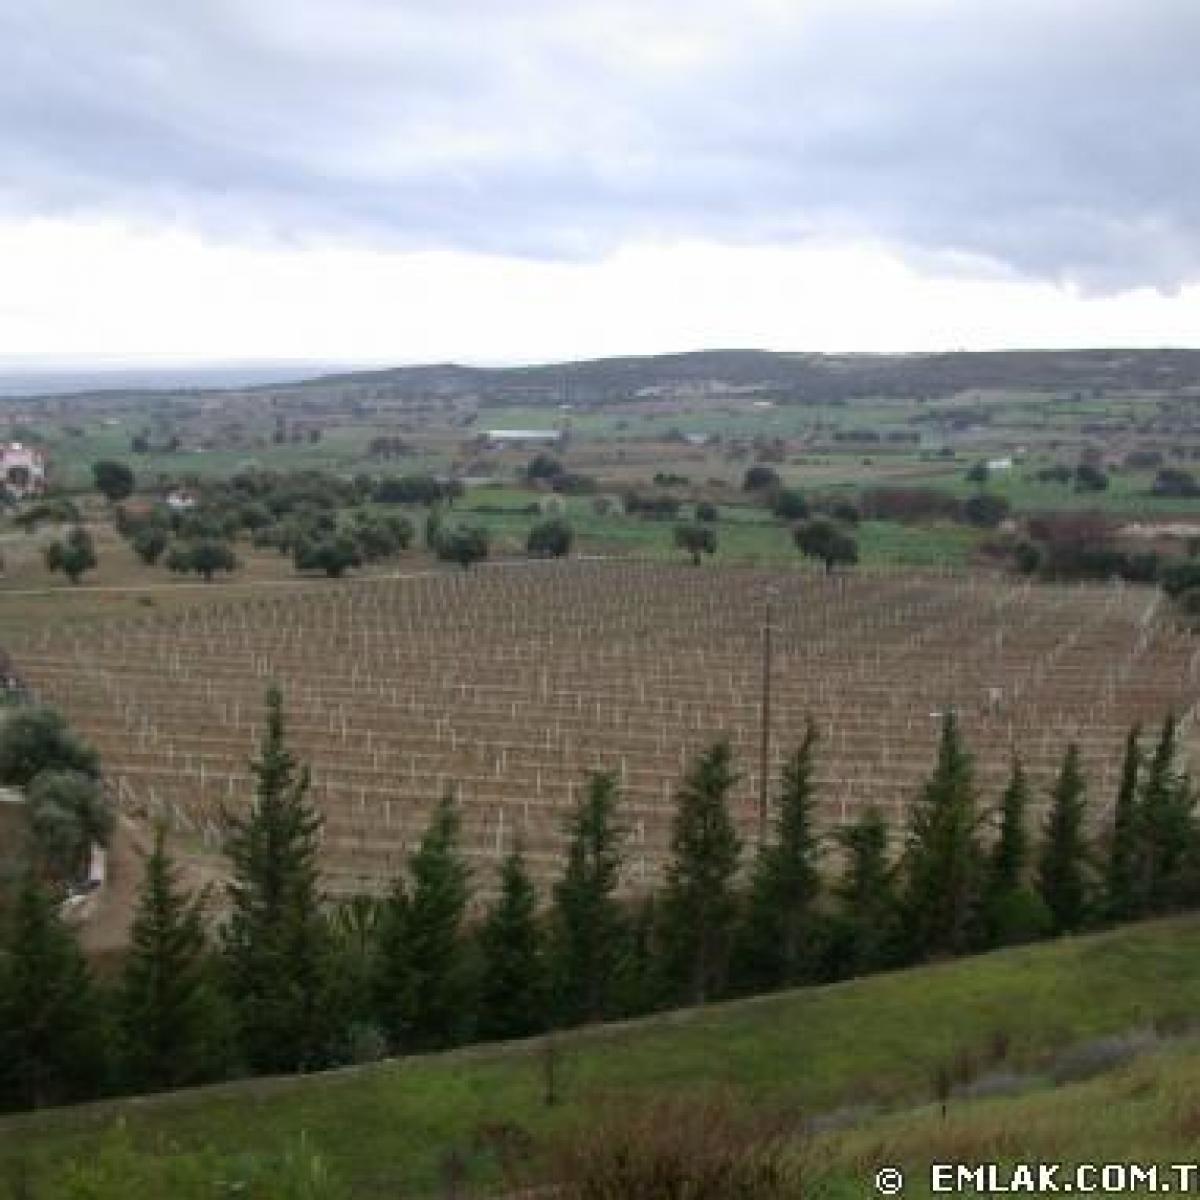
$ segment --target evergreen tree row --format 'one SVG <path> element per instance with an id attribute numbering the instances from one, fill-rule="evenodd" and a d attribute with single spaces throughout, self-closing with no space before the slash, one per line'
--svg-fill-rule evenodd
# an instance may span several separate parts
<path id="1" fill-rule="evenodd" d="M 1177 723 L 1168 717 L 1151 748 L 1131 729 L 1110 820 L 1092 819 L 1077 745 L 1068 744 L 1037 831 L 1027 815 L 1034 796 L 1018 757 L 999 802 L 985 806 L 954 713 L 944 716 L 934 771 L 909 810 L 902 843 L 893 854 L 888 825 L 875 809 L 823 837 L 814 828 L 817 731 L 811 723 L 780 773 L 769 835 L 747 863 L 728 807 L 738 776 L 730 745 L 719 740 L 698 756 L 680 783 L 663 887 L 635 903 L 619 898 L 626 838 L 616 775 L 595 773 L 567 824 L 566 861 L 543 909 L 519 846 L 502 862 L 498 894 L 480 914 L 471 912 L 471 876 L 460 843 L 460 814 L 452 797 L 443 798 L 390 894 L 329 905 L 321 897 L 317 859 L 322 826 L 308 795 L 309 776 L 286 746 L 281 695 L 270 690 L 253 807 L 227 820 L 231 873 L 222 922 L 214 931 L 212 896 L 186 894 L 159 834 L 147 859 L 129 953 L 117 983 L 97 984 L 54 904 L 31 874 L 13 901 L 0 957 L 0 1106 L 19 1109 L 125 1090 L 156 1090 L 238 1075 L 300 1071 L 483 1040 L 527 1037 L 547 1030 L 855 975 L 1183 909 L 1200 903 L 1200 839 L 1192 781 L 1177 767 Z"/>

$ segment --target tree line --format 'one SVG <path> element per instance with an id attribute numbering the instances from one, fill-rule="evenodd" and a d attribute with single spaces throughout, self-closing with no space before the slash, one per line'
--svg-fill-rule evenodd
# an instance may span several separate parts
<path id="1" fill-rule="evenodd" d="M 287 747 L 281 693 L 270 689 L 251 806 L 225 817 L 230 876 L 223 898 L 185 890 L 159 830 L 145 864 L 128 953 L 115 979 L 92 976 L 51 892 L 33 871 L 26 874 L 8 902 L 0 960 L 0 1106 L 12 1110 L 126 1091 L 157 1090 L 252 1074 L 303 1071 L 563 1028 L 870 973 L 1191 908 L 1200 902 L 1200 836 L 1193 783 L 1179 765 L 1177 722 L 1169 716 L 1152 740 L 1130 729 L 1110 820 L 1092 821 L 1079 747 L 1068 744 L 1036 829 L 1029 813 L 1036 794 L 1017 755 L 1001 797 L 986 803 L 955 714 L 944 714 L 934 770 L 909 809 L 896 850 L 883 814 L 872 808 L 826 835 L 816 830 L 818 732 L 812 723 L 782 764 L 762 844 L 744 845 L 729 809 L 739 770 L 729 742 L 719 739 L 696 756 L 679 783 L 663 884 L 633 901 L 620 893 L 628 842 L 617 775 L 593 772 L 566 823 L 565 859 L 543 905 L 519 843 L 502 861 L 496 897 L 475 908 L 458 804 L 445 795 L 388 895 L 326 903 L 317 866 L 322 822 L 309 797 L 309 774 Z"/>

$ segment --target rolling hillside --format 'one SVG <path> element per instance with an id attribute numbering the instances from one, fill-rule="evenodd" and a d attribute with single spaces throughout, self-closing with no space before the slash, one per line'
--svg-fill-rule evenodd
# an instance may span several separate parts
<path id="1" fill-rule="evenodd" d="M 20 1161 L 37 1177 L 58 1171 L 66 1158 L 87 1159 L 119 1118 L 137 1144 L 154 1155 L 206 1148 L 220 1156 L 279 1153 L 304 1136 L 357 1198 L 429 1193 L 451 1149 L 481 1186 L 495 1177 L 480 1134 L 501 1127 L 529 1138 L 535 1152 L 549 1135 L 588 1126 L 613 1106 L 626 1111 L 672 1099 L 691 1102 L 715 1090 L 757 1109 L 811 1115 L 822 1132 L 804 1145 L 824 1195 L 866 1195 L 872 1166 L 892 1161 L 921 1170 L 929 1155 L 986 1158 L 1045 1154 L 1112 1159 L 1181 1155 L 1194 1142 L 1197 1110 L 1184 1104 L 1185 1080 L 1197 1060 L 1187 1041 L 1161 1043 L 1175 1057 L 1138 1059 L 1125 1068 L 1110 1035 L 1144 1031 L 1129 1044 L 1151 1045 L 1154 1030 L 1178 1035 L 1187 1029 L 1200 999 L 1200 919 L 1186 917 L 827 987 L 712 1007 L 559 1037 L 550 1056 L 545 1041 L 501 1046 L 355 1068 L 303 1078 L 256 1081 L 7 1119 L 0 1123 L 0 1170 L 12 1178 Z M 1004 1099 L 951 1098 L 945 1120 L 930 1102 L 947 1072 L 983 1092 L 988 1081 L 1011 1076 L 1020 1095 Z M 558 1103 L 544 1103 L 550 1062 Z"/>

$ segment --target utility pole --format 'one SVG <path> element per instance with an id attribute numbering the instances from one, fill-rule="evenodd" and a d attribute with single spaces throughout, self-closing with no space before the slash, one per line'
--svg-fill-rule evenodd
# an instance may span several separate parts
<path id="1" fill-rule="evenodd" d="M 772 610 L 773 589 L 768 587 L 765 593 L 765 610 L 762 634 L 762 686 L 760 712 L 761 736 L 760 746 L 758 816 L 758 842 L 760 846 L 766 843 L 769 802 L 769 775 L 771 716 L 770 707 L 771 696 Z"/>

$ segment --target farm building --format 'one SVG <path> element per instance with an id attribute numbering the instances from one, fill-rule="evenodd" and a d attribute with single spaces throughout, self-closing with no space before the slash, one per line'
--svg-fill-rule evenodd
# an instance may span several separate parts
<path id="1" fill-rule="evenodd" d="M 44 452 L 39 449 L 27 446 L 19 442 L 0 443 L 0 469 L 5 487 L 19 497 L 41 494 L 46 489 L 47 461 Z"/>
<path id="2" fill-rule="evenodd" d="M 496 448 L 514 446 L 561 444 L 564 435 L 560 429 L 493 429 L 486 432 L 487 443 Z"/>

